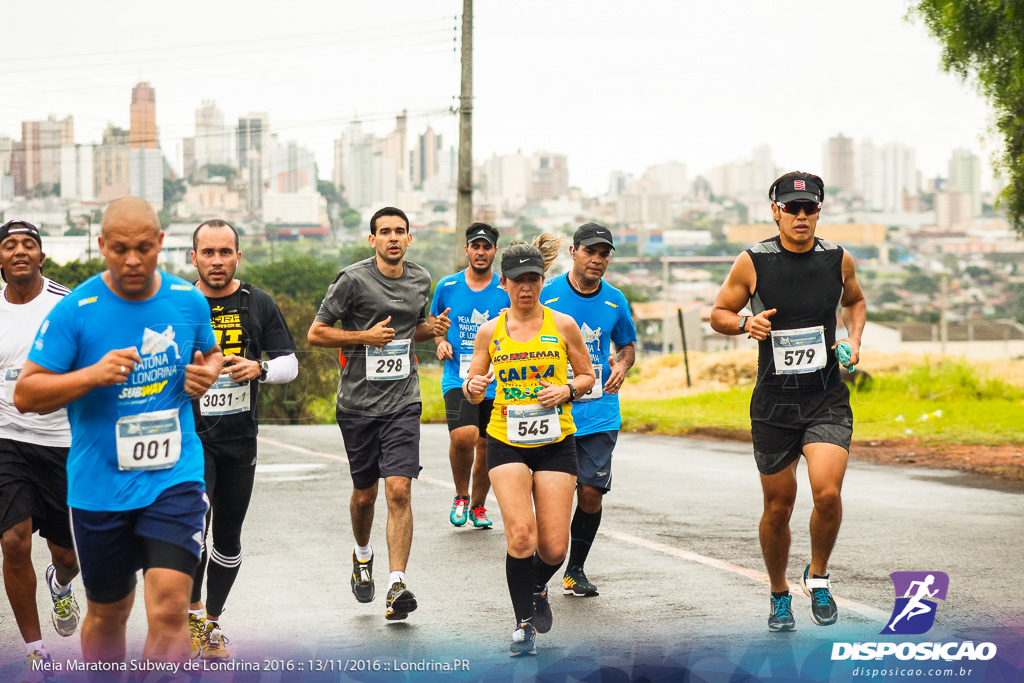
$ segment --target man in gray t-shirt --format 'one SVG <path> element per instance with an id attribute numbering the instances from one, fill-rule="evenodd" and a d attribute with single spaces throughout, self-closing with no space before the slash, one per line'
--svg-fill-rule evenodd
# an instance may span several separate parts
<path id="1" fill-rule="evenodd" d="M 418 606 L 412 592 L 407 588 L 405 573 L 412 537 L 411 480 L 419 475 L 419 421 L 422 410 L 413 344 L 446 334 L 449 326 L 448 309 L 428 321 L 424 314 L 430 299 L 430 274 L 423 268 L 403 259 L 412 239 L 407 216 L 397 208 L 385 207 L 371 217 L 369 241 L 377 255 L 343 269 L 331 285 L 307 336 L 311 345 L 342 349 L 342 368 L 337 395 L 337 419 L 343 438 L 354 486 L 350 506 L 355 542 L 351 588 L 358 602 L 371 602 L 376 595 L 372 575 L 373 555 L 370 537 L 379 478 L 384 478 L 389 512 L 387 535 L 390 569 L 385 618 L 392 620 L 404 619 Z"/>

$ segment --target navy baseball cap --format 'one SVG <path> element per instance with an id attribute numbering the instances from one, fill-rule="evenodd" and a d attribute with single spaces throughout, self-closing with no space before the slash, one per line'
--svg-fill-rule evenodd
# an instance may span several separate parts
<path id="1" fill-rule="evenodd" d="M 11 235 L 26 234 L 34 238 L 41 247 L 41 236 L 37 227 L 30 223 L 15 219 L 7 222 L 0 226 L 0 244 Z"/>
<path id="2" fill-rule="evenodd" d="M 573 238 L 574 248 L 581 245 L 588 246 L 596 244 L 608 244 L 613 249 L 615 249 L 611 231 L 606 227 L 596 223 L 591 222 L 580 226 L 575 233 Z"/>
<path id="3" fill-rule="evenodd" d="M 807 173 L 791 173 L 780 177 L 772 186 L 769 192 L 769 197 L 774 201 L 785 203 L 800 200 L 805 200 L 821 204 L 825 193 L 823 181 L 818 176 Z"/>
<path id="4" fill-rule="evenodd" d="M 503 255 L 501 263 L 502 275 L 508 279 L 514 279 L 524 274 L 531 273 L 535 273 L 542 276 L 545 274 L 544 263 L 542 256 L 538 254 L 508 255 L 507 253 Z"/>

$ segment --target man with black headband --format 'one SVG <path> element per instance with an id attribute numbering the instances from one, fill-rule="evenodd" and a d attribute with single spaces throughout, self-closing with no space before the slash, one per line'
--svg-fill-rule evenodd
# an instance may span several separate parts
<path id="1" fill-rule="evenodd" d="M 738 257 L 716 300 L 711 319 L 714 330 L 726 335 L 747 334 L 759 342 L 758 377 L 750 408 L 754 453 L 764 494 L 764 510 L 760 524 L 760 542 L 771 584 L 769 631 L 796 630 L 786 575 L 790 546 L 789 522 L 795 503 L 797 487 L 796 469 L 801 454 L 805 456 L 814 503 L 810 524 L 811 557 L 799 580 L 803 591 L 811 598 L 811 619 L 820 626 L 837 622 L 837 606 L 831 595 L 827 564 L 842 521 L 841 488 L 846 468 L 853 421 L 849 392 L 840 377 L 839 353 L 849 353 L 848 366 L 858 364 L 861 335 L 866 319 L 866 303 L 856 275 L 853 257 L 842 248 L 814 236 L 825 186 L 817 175 L 791 171 L 774 182 L 769 190 L 773 217 L 779 227 L 779 235 L 756 244 Z M 836 340 L 836 309 L 841 306 L 848 338 Z M 739 315 L 749 301 L 753 316 Z"/>
<path id="2" fill-rule="evenodd" d="M 418 477 L 421 403 L 416 361 L 412 344 L 445 335 L 450 325 L 446 309 L 429 322 L 425 314 L 430 297 L 430 276 L 427 270 L 403 258 L 412 241 L 409 220 L 403 211 L 387 206 L 371 216 L 369 242 L 376 255 L 342 269 L 330 286 L 307 336 L 312 345 L 342 349 L 344 359 L 338 387 L 336 417 L 342 433 L 353 482 L 350 511 L 355 539 L 351 588 L 359 603 L 374 600 L 373 557 L 370 538 L 379 481 L 383 477 L 388 508 L 387 537 L 390 569 L 385 618 L 400 621 L 417 608 L 417 600 L 407 585 L 405 572 L 412 542 L 411 479 Z"/>
<path id="3" fill-rule="evenodd" d="M 467 229 L 465 251 L 469 265 L 465 270 L 442 279 L 436 284 L 430 313 L 435 316 L 448 307 L 452 310 L 450 316 L 454 323 L 445 337 L 435 338 L 438 358 L 445 361 L 442 379 L 442 388 L 450 437 L 450 459 L 456 491 L 449 519 L 452 526 L 461 527 L 469 521 L 476 529 L 489 529 L 492 525 L 486 514 L 485 502 L 490 487 L 486 463 L 486 431 L 494 398 L 494 386 L 489 387 L 485 400 L 478 404 L 471 403 L 463 396 L 462 383 L 467 378 L 477 329 L 509 306 L 508 294 L 501 288 L 498 275 L 493 272 L 492 265 L 497 252 L 498 231 L 485 223 L 474 223 Z"/>
<path id="4" fill-rule="evenodd" d="M 14 390 L 37 330 L 53 307 L 69 293 L 68 289 L 42 275 L 44 257 L 39 230 L 30 223 L 13 220 L 0 227 L 0 273 L 6 283 L 0 301 L 0 544 L 2 548 L 5 586 L 14 616 L 27 648 L 25 673 L 31 675 L 32 663 L 51 660 L 43 644 L 36 600 L 36 576 L 31 557 L 32 535 L 36 529 L 47 542 L 52 560 L 44 575 L 53 602 L 51 618 L 58 634 L 67 638 L 78 629 L 80 610 L 71 588 L 71 581 L 79 572 L 68 516 L 66 463 L 72 436 L 65 409 L 44 415 L 19 413 L 13 403 Z"/>

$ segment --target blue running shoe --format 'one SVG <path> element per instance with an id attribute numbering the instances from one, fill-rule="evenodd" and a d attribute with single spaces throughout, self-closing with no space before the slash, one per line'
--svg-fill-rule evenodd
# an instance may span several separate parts
<path id="1" fill-rule="evenodd" d="M 801 589 L 811 600 L 810 612 L 812 620 L 816 625 L 825 626 L 836 623 L 838 616 L 837 606 L 830 592 L 830 584 L 829 575 L 821 576 L 817 575 L 809 576 L 809 564 L 800 578 Z"/>
<path id="2" fill-rule="evenodd" d="M 510 656 L 515 657 L 523 654 L 532 655 L 536 655 L 536 631 L 533 625 L 527 622 L 523 622 L 517 630 L 513 632 L 513 640 L 510 646 Z"/>
<path id="3" fill-rule="evenodd" d="M 795 619 L 791 607 L 792 596 L 787 592 L 784 596 L 777 598 L 773 596 L 770 597 L 771 610 L 768 621 L 768 627 L 770 631 L 796 631 Z"/>
<path id="4" fill-rule="evenodd" d="M 457 496 L 454 499 L 450 516 L 450 522 L 453 526 L 460 527 L 466 524 L 468 517 L 469 498 L 465 496 Z"/>
<path id="5" fill-rule="evenodd" d="M 486 509 L 481 505 L 472 507 L 470 514 L 474 527 L 478 529 L 490 529 L 492 525 L 491 521 L 487 518 Z"/>

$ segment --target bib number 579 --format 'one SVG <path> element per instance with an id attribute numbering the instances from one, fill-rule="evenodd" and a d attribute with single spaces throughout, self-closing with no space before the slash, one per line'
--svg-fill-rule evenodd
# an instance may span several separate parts
<path id="1" fill-rule="evenodd" d="M 787 350 L 784 354 L 784 362 L 786 366 L 800 365 L 812 362 L 816 351 L 812 348 L 807 349 Z"/>

